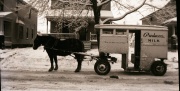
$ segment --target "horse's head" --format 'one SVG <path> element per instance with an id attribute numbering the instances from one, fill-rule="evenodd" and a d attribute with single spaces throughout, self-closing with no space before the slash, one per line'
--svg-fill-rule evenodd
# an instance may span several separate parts
<path id="1" fill-rule="evenodd" d="M 33 48 L 35 51 L 38 47 L 42 45 L 42 41 L 41 40 L 42 35 L 37 34 L 36 38 L 34 40 Z"/>

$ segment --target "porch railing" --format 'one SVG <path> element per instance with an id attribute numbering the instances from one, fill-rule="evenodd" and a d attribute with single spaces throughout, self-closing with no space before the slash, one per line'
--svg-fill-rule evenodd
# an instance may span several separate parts
<path id="1" fill-rule="evenodd" d="M 11 41 L 11 36 L 5 36 L 5 41 Z"/>
<path id="2" fill-rule="evenodd" d="M 90 41 L 97 41 L 97 35 L 96 34 L 92 34 L 90 31 Z"/>
<path id="3" fill-rule="evenodd" d="M 49 33 L 51 34 L 47 34 L 53 36 L 60 39 L 65 39 L 74 38 L 78 39 L 78 35 L 74 33 Z"/>

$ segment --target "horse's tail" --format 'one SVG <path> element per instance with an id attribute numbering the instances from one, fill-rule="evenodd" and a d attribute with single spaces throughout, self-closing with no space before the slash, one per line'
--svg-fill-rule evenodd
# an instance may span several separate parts
<path id="1" fill-rule="evenodd" d="M 76 46 L 78 50 L 75 51 L 77 52 L 85 52 L 84 45 L 85 44 L 81 41 L 79 40 L 75 41 L 77 42 L 78 46 Z M 76 59 L 80 60 L 78 61 L 83 61 L 84 57 L 85 56 L 79 53 L 74 53 Z"/>
<path id="2" fill-rule="evenodd" d="M 80 52 L 85 52 L 84 43 L 81 41 L 80 40 L 81 48 Z M 83 61 L 84 57 L 84 55 L 80 54 L 79 53 L 80 60 Z"/>
<path id="3" fill-rule="evenodd" d="M 84 44 L 85 43 L 81 42 L 82 43 L 82 47 L 81 51 L 84 52 L 85 52 L 85 49 Z"/>

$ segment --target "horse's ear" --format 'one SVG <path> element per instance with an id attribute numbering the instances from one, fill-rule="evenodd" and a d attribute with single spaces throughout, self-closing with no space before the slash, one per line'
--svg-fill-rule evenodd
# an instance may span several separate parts
<path id="1" fill-rule="evenodd" d="M 39 32 L 37 32 L 37 36 L 41 36 L 43 35 Z"/>

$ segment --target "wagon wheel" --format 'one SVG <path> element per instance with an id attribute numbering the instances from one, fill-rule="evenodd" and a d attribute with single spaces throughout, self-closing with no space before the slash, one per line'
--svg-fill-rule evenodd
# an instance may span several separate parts
<path id="1" fill-rule="evenodd" d="M 159 61 L 155 61 L 151 66 L 151 73 L 152 71 L 153 75 L 158 76 L 162 76 L 166 73 L 167 69 L 167 65 L 163 62 Z"/>
<path id="2" fill-rule="evenodd" d="M 94 68 L 95 72 L 99 75 L 105 75 L 109 73 L 111 69 L 110 63 L 106 60 L 102 60 L 104 61 L 100 60 L 96 62 Z"/>

